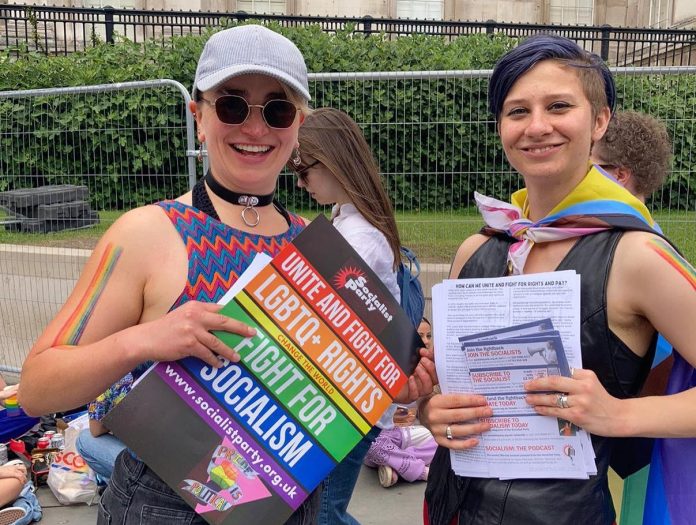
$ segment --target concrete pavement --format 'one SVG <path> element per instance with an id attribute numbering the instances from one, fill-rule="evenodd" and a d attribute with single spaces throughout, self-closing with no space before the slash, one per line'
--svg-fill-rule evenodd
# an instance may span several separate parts
<path id="1" fill-rule="evenodd" d="M 401 481 L 394 486 L 387 489 L 382 488 L 379 484 L 375 470 L 363 466 L 349 509 L 352 515 L 363 525 L 406 525 L 422 523 L 422 504 L 425 482 L 407 483 Z M 36 491 L 45 513 L 40 525 L 92 525 L 96 524 L 97 504 L 91 505 L 61 506 L 55 498 L 49 488 L 45 486 Z"/>

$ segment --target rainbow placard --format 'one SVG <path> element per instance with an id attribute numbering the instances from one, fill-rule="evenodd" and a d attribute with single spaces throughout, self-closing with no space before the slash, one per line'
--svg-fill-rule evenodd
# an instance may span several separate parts
<path id="1" fill-rule="evenodd" d="M 214 368 L 195 358 L 156 364 L 104 421 L 108 426 L 195 509 L 212 524 L 282 523 L 371 429 L 407 381 L 416 364 L 420 339 L 405 313 L 373 272 L 324 217 L 316 219 L 266 266 L 223 308 L 222 313 L 256 328 L 256 336 L 245 338 L 228 332 L 215 334 L 241 355 L 241 361 Z"/>

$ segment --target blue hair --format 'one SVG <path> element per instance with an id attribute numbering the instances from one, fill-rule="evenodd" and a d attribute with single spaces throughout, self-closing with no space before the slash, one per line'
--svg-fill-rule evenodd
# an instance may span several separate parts
<path id="1" fill-rule="evenodd" d="M 538 63 L 545 60 L 561 60 L 566 61 L 573 67 L 597 69 L 603 79 L 607 105 L 613 114 L 615 108 L 616 100 L 616 93 L 614 79 L 607 66 L 598 55 L 584 50 L 575 42 L 559 35 L 547 34 L 539 34 L 526 39 L 513 49 L 501 57 L 496 64 L 489 82 L 488 97 L 489 110 L 498 120 L 504 101 L 515 82 L 525 73 Z"/>

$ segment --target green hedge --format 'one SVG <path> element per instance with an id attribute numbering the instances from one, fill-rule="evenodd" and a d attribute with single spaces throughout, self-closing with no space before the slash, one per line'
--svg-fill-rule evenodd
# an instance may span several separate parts
<path id="1" fill-rule="evenodd" d="M 90 186 L 93 200 L 102 209 L 122 209 L 156 200 L 165 192 L 170 195 L 182 192 L 186 186 L 185 176 L 174 180 L 170 175 L 187 173 L 181 152 L 186 146 L 180 130 L 185 117 L 175 92 L 129 91 L 73 103 L 64 98 L 0 99 L 0 189 L 43 183 L 83 182 Z M 386 175 L 391 193 L 400 209 L 449 209 L 469 204 L 473 189 L 505 197 L 519 182 L 507 167 L 486 108 L 486 97 L 480 80 L 447 80 L 415 84 L 404 80 L 385 83 L 342 82 L 340 90 L 317 82 L 313 104 L 340 107 L 362 123 L 396 123 L 379 126 L 365 125 L 365 131 Z M 298 44 L 311 72 L 487 69 L 516 42 L 506 36 L 475 35 L 461 37 L 450 43 L 439 37 L 420 35 L 395 39 L 373 35 L 368 37 L 348 30 L 332 35 L 314 27 L 276 28 Z M 165 42 L 101 44 L 62 58 L 25 53 L 18 59 L 0 56 L 0 90 L 45 88 L 167 78 L 175 79 L 190 88 L 197 60 L 208 35 L 175 37 Z M 675 171 L 670 191 L 660 194 L 657 206 L 691 210 L 696 203 L 696 179 L 689 164 L 693 149 L 694 119 L 684 119 L 684 100 L 694 99 L 696 76 L 648 78 L 637 92 L 632 78 L 619 78 L 621 105 L 652 112 L 668 121 L 673 136 L 688 137 L 676 143 Z M 99 172 L 108 174 L 107 179 L 88 176 L 84 156 L 106 159 Z M 290 184 L 281 189 L 282 197 L 295 206 L 303 205 L 305 197 Z M 18 143 L 17 126 L 36 132 Z M 121 123 L 127 113 L 128 127 Z"/>

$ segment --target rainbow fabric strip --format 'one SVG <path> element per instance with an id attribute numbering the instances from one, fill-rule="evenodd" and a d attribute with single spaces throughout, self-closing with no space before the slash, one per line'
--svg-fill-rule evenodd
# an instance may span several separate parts
<path id="1" fill-rule="evenodd" d="M 93 312 L 97 302 L 104 290 L 109 278 L 113 272 L 116 264 L 122 252 L 122 248 L 116 247 L 109 243 L 105 248 L 98 266 L 84 295 L 68 320 L 58 334 L 53 342 L 53 346 L 64 345 L 74 345 L 78 343 Z"/>
<path id="2" fill-rule="evenodd" d="M 489 234 L 503 232 L 520 241 L 511 245 L 508 257 L 513 276 L 521 274 L 528 255 L 534 243 L 554 241 L 591 234 L 608 229 L 640 230 L 655 233 L 653 220 L 644 204 L 622 187 L 613 178 L 591 165 L 586 176 L 571 193 L 567 196 L 544 218 L 536 222 L 529 220 L 524 212 L 527 200 L 527 190 L 523 189 L 514 193 L 511 198 L 511 204 L 475 193 L 475 198 L 486 225 L 483 232 Z"/>
<path id="3" fill-rule="evenodd" d="M 696 461 L 696 438 L 672 438 L 668 439 L 656 439 L 651 462 L 643 518 L 643 525 L 675 525 L 693 523 L 694 515 L 693 499 L 696 492 L 696 477 L 693 472 Z M 670 395 L 696 387 L 696 370 L 676 352 L 674 352 L 674 362 L 665 394 Z"/>
<path id="4" fill-rule="evenodd" d="M 647 525 L 663 524 L 667 525 L 687 523 L 693 515 L 692 504 L 693 496 L 696 492 L 696 479 L 693 475 L 693 467 L 696 463 L 696 438 L 681 438 L 679 439 L 655 439 L 650 466 L 625 479 L 621 519 L 621 525 L 631 525 L 638 522 Z M 696 291 L 696 271 L 663 239 L 653 238 L 648 242 L 651 248 L 691 284 L 692 288 Z M 684 391 L 696 386 L 696 372 L 692 366 L 680 356 L 678 352 L 674 352 L 674 362 L 669 378 L 665 394 L 672 394 Z M 657 351 L 661 349 L 659 339 Z"/>

